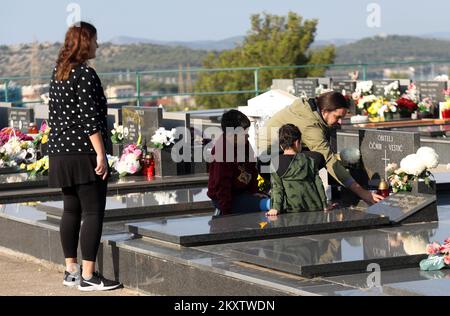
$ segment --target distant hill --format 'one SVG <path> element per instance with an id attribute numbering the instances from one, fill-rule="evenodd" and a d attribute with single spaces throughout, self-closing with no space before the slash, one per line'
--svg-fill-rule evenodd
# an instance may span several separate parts
<path id="1" fill-rule="evenodd" d="M 152 44 L 168 46 L 174 47 L 179 46 L 198 50 L 216 50 L 214 51 L 228 50 L 236 47 L 237 45 L 242 43 L 244 39 L 244 36 L 237 36 L 228 38 L 221 40 L 215 40 L 193 41 L 164 41 L 148 39 L 123 36 L 119 36 L 114 38 L 109 41 L 112 43 L 118 45 L 143 44 Z"/>
<path id="2" fill-rule="evenodd" d="M 94 62 L 97 71 L 102 72 L 147 70 L 164 69 L 177 69 L 179 64 L 185 66 L 188 64 L 192 67 L 200 67 L 204 58 L 208 52 L 204 50 L 195 50 L 184 47 L 173 47 L 149 44 L 125 45 L 117 45 L 109 43 L 102 43 L 97 53 L 97 57 Z M 30 76 L 31 60 L 33 53 L 33 44 L 21 44 L 10 46 L 0 46 L 0 76 Z M 40 43 L 35 50 L 41 76 L 50 74 L 56 60 L 61 44 L 59 43 Z"/>
<path id="3" fill-rule="evenodd" d="M 391 35 L 384 37 L 378 36 L 364 39 L 345 45 L 337 47 L 337 56 L 335 62 L 340 63 L 378 62 L 387 61 L 400 61 L 423 60 L 435 60 L 450 59 L 450 41 L 445 40 L 408 36 Z"/>
<path id="4" fill-rule="evenodd" d="M 243 37 L 235 37 L 220 41 L 174 42 L 158 42 L 166 45 L 154 43 L 139 43 L 139 41 L 148 41 L 144 39 L 121 37 L 115 39 L 116 43 L 101 43 L 95 62 L 96 69 L 100 72 L 127 71 L 165 69 L 177 69 L 180 63 L 185 66 L 189 63 L 191 67 L 201 67 L 205 57 L 213 49 L 218 50 L 222 47 L 232 48 L 235 42 L 242 41 Z M 434 39 L 420 37 L 391 35 L 384 37 L 377 36 L 356 41 L 349 39 L 342 39 L 317 41 L 312 48 L 335 43 L 337 55 L 335 63 L 377 62 L 384 61 L 434 60 L 450 59 L 450 40 Z M 30 76 L 31 58 L 33 50 L 33 44 L 19 44 L 21 45 L 0 46 L 0 76 Z M 48 75 L 54 65 L 61 43 L 39 43 L 35 49 L 41 75 Z M 204 47 L 204 49 L 199 49 L 195 47 Z M 191 48 L 185 47 L 188 44 Z"/>

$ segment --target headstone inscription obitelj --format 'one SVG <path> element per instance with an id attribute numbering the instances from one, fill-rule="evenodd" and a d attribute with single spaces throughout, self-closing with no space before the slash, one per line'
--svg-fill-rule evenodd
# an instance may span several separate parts
<path id="1" fill-rule="evenodd" d="M 305 95 L 309 98 L 313 98 L 316 97 L 316 89 L 319 85 L 319 80 L 317 79 L 303 78 L 298 78 L 294 79 L 294 85 L 295 95 L 298 97 Z"/>
<path id="2" fill-rule="evenodd" d="M 399 165 L 402 159 L 408 155 L 416 153 L 420 146 L 420 133 L 395 131 L 373 130 L 359 130 L 359 144 L 363 169 L 367 173 L 368 181 L 368 185 L 377 187 L 381 179 L 387 179 L 386 167 L 391 163 L 395 163 Z"/>

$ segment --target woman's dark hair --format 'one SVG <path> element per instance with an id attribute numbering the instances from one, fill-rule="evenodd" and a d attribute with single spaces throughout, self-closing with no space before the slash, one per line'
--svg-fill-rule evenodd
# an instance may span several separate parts
<path id="1" fill-rule="evenodd" d="M 227 128 L 234 128 L 241 127 L 244 129 L 246 129 L 250 127 L 250 121 L 247 116 L 243 113 L 237 110 L 229 110 L 223 114 L 221 121 L 221 127 L 224 133 L 225 133 Z"/>
<path id="2" fill-rule="evenodd" d="M 85 62 L 90 58 L 91 44 L 92 39 L 96 36 L 97 32 L 96 28 L 91 24 L 84 22 L 80 22 L 69 28 L 66 34 L 64 43 L 60 50 L 56 64 L 57 71 L 55 76 L 56 80 L 67 80 L 72 69 L 77 66 Z"/>
<path id="3" fill-rule="evenodd" d="M 321 111 L 334 111 L 338 109 L 343 108 L 348 109 L 349 105 L 347 100 L 342 94 L 342 93 L 334 91 L 333 91 L 322 94 L 318 97 L 316 103 L 318 107 Z"/>
<path id="4" fill-rule="evenodd" d="M 279 141 L 280 147 L 284 150 L 289 149 L 287 148 L 292 148 L 296 140 L 301 140 L 301 133 L 298 127 L 292 124 L 287 124 L 282 126 L 279 130 Z"/>

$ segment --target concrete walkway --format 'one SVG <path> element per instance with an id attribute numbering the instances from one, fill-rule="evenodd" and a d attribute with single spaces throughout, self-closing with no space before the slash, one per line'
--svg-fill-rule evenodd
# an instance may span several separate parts
<path id="1" fill-rule="evenodd" d="M 84 293 L 72 288 L 67 288 L 62 285 L 62 280 L 64 268 L 62 266 L 43 261 L 30 256 L 11 251 L 5 248 L 0 247 L 0 296 L 136 296 L 140 295 L 138 292 L 125 289 L 104 292 Z"/>

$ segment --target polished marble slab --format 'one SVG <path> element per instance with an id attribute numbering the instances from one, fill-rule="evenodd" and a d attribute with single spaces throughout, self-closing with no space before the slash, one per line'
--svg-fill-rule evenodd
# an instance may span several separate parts
<path id="1" fill-rule="evenodd" d="M 402 192 L 400 193 L 394 194 L 379 202 L 371 206 L 367 209 L 367 213 L 389 217 L 392 222 L 396 224 L 403 222 L 412 222 L 433 221 L 437 221 L 436 195 L 422 194 L 419 193 L 415 194 L 408 192 Z"/>
<path id="2" fill-rule="evenodd" d="M 244 262 L 305 277 L 344 275 L 366 272 L 369 264 L 374 263 L 379 264 L 382 271 L 410 267 L 418 267 L 419 261 L 427 257 L 425 249 L 427 244 L 433 241 L 442 241 L 447 238 L 450 230 L 450 222 L 445 221 L 440 223 L 413 224 L 397 227 L 328 234 L 255 241 L 243 243 L 208 246 L 199 247 L 204 251 L 219 253 Z"/>
<path id="3" fill-rule="evenodd" d="M 282 214 L 278 216 L 276 220 L 268 219 L 263 212 L 238 215 L 216 217 L 208 216 L 201 216 L 186 218 L 172 218 L 155 221 L 147 221 L 128 225 L 130 232 L 144 236 L 186 246 L 256 239 L 319 233 L 324 233 L 349 229 L 360 229 L 389 224 L 389 218 L 365 213 L 348 209 L 341 209 L 329 212 L 309 212 Z"/>

